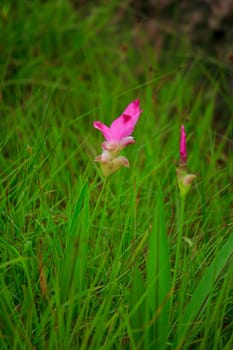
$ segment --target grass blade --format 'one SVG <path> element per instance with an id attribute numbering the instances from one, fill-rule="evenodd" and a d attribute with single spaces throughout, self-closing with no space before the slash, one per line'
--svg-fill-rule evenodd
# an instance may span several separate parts
<path id="1" fill-rule="evenodd" d="M 192 325 L 201 315 L 204 312 L 207 305 L 208 297 L 216 281 L 226 265 L 230 260 L 232 256 L 233 252 L 233 235 L 230 235 L 227 241 L 215 257 L 211 264 L 207 269 L 195 290 L 185 310 L 177 329 L 178 340 L 177 349 L 180 349 L 184 340 Z"/>
<path id="2" fill-rule="evenodd" d="M 153 330 L 148 334 L 151 339 L 147 339 L 147 347 L 153 344 L 153 348 L 155 347 L 160 350 L 165 349 L 168 333 L 168 325 L 170 305 L 169 301 L 170 281 L 170 261 L 168 245 L 168 241 L 165 224 L 164 209 L 163 198 L 161 190 L 158 191 L 157 204 L 155 219 L 149 238 L 147 265 L 147 299 L 149 312 L 149 316 Z"/>

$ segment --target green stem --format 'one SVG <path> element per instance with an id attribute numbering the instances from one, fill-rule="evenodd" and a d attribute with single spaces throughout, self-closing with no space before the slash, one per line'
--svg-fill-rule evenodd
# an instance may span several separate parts
<path id="1" fill-rule="evenodd" d="M 94 208 L 92 214 L 92 218 L 94 218 L 97 210 L 99 207 L 100 202 L 101 202 L 103 195 L 104 194 L 107 182 L 107 178 L 104 178 L 104 181 L 102 186 L 97 200 Z"/>
<path id="2" fill-rule="evenodd" d="M 178 231 L 177 242 L 175 260 L 175 264 L 173 278 L 172 286 L 173 292 L 172 302 L 173 302 L 174 296 L 175 287 L 177 276 L 180 260 L 181 253 L 181 249 L 183 233 L 184 216 L 185 200 L 185 195 L 180 195 L 179 217 L 178 226 Z"/>
<path id="3" fill-rule="evenodd" d="M 105 178 L 100 192 L 94 208 L 92 213 L 89 227 L 93 224 L 94 218 L 95 220 L 97 210 L 98 210 L 104 195 L 105 195 L 105 199 L 106 201 L 107 191 L 107 186 L 108 180 L 109 179 Z M 101 237 L 100 232 L 99 232 L 97 236 L 96 243 L 96 252 L 99 246 L 99 242 Z M 106 203 L 104 203 L 104 209 Z M 101 228 L 101 225 L 100 226 Z"/>

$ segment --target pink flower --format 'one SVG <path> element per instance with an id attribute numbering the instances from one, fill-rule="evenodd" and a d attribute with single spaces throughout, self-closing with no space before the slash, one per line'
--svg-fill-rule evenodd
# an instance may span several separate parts
<path id="1" fill-rule="evenodd" d="M 96 129 L 100 130 L 103 135 L 105 139 L 102 145 L 103 153 L 99 156 L 97 156 L 95 160 L 101 163 L 101 165 L 104 175 L 107 176 L 119 169 L 122 166 L 130 167 L 127 158 L 121 156 L 117 156 L 121 150 L 125 147 L 130 144 L 135 143 L 134 139 L 131 135 L 142 111 L 139 105 L 140 104 L 139 100 L 135 100 L 129 104 L 121 115 L 116 119 L 112 123 L 109 127 L 99 121 L 95 121 L 93 125 Z"/>
<path id="2" fill-rule="evenodd" d="M 187 156 L 186 143 L 186 137 L 184 125 L 182 125 L 181 128 L 180 146 L 180 163 L 185 164 L 186 164 L 187 160 Z"/>
<path id="3" fill-rule="evenodd" d="M 178 184 L 180 191 L 181 196 L 185 196 L 189 190 L 192 183 L 196 176 L 195 174 L 189 174 L 187 170 L 187 156 L 186 141 L 186 137 L 184 125 L 181 126 L 180 147 L 180 159 L 178 168 L 176 169 L 178 180 Z"/>
<path id="4" fill-rule="evenodd" d="M 105 150 L 113 151 L 114 150 L 119 151 L 129 144 L 135 142 L 133 137 L 131 135 L 137 122 L 142 111 L 139 105 L 139 100 L 135 100 L 129 104 L 121 115 L 121 116 L 114 120 L 110 126 L 110 127 L 106 126 L 106 125 L 99 121 L 94 121 L 93 125 L 96 129 L 100 130 L 105 138 L 106 141 L 103 143 L 102 148 Z"/>

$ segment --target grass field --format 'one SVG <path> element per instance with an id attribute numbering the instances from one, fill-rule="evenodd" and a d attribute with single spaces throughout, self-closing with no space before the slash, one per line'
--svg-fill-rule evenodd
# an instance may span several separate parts
<path id="1" fill-rule="evenodd" d="M 130 6 L 124 14 L 129 21 L 119 21 L 120 6 L 117 1 L 99 3 L 86 8 L 72 5 L 68 0 L 52 1 L 2 1 L 0 8 L 0 67 L 1 89 L 0 114 L 0 191 L 0 350 L 49 349 L 109 350 L 114 349 L 172 349 L 231 350 L 233 346 L 233 235 L 232 152 L 233 106 L 227 78 L 232 75 L 232 67 L 191 49 L 186 39 L 166 34 L 165 43 L 159 54 L 144 40 L 137 40 L 133 26 L 134 9 Z M 108 125 L 121 114 L 127 105 L 137 98 L 143 111 L 133 133 L 136 143 L 122 151 L 130 163 L 130 169 L 123 167 L 106 179 L 94 158 L 101 153 L 102 135 L 93 126 L 94 121 L 99 120 Z M 179 193 L 176 170 L 179 160 L 180 125 L 185 124 L 187 136 L 188 171 L 197 175 L 185 199 Z"/>

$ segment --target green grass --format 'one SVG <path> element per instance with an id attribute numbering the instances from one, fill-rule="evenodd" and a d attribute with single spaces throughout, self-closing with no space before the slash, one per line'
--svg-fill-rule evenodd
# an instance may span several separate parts
<path id="1" fill-rule="evenodd" d="M 232 68 L 192 51 L 184 41 L 168 35 L 159 57 L 146 41 L 142 48 L 132 33 L 134 8 L 126 8 L 123 19 L 117 17 L 119 6 L 117 2 L 88 7 L 76 6 L 65 0 L 44 2 L 38 0 L 32 3 L 25 1 L 3 1 L 0 10 L 1 62 L 0 151 L 0 349 L 93 349 L 177 349 L 230 350 L 233 346 L 233 304 L 232 179 L 232 102 L 227 87 L 226 76 L 232 75 Z M 105 181 L 94 158 L 101 153 L 102 135 L 92 127 L 93 120 L 100 120 L 109 125 L 130 102 L 139 97 L 143 112 L 133 134 L 137 143 L 129 147 L 123 152 L 130 161 L 130 169 L 122 168 Z M 179 158 L 179 135 L 181 122 L 185 124 L 188 138 L 188 170 L 198 175 L 187 195 L 183 209 L 177 186 L 176 169 Z"/>

